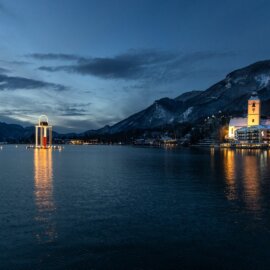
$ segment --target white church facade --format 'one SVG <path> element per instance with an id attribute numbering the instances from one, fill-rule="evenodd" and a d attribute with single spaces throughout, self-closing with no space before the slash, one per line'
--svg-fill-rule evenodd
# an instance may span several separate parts
<path id="1" fill-rule="evenodd" d="M 256 92 L 253 92 L 251 96 L 248 101 L 248 110 L 247 117 L 232 118 L 229 123 L 229 127 L 228 136 L 229 141 L 239 143 L 270 143 L 270 119 L 261 119 L 261 102 Z"/>

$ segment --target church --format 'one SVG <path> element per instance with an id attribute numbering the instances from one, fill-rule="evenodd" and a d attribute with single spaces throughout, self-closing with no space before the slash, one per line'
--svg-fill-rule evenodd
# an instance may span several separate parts
<path id="1" fill-rule="evenodd" d="M 255 144 L 262 143 L 270 143 L 270 119 L 261 119 L 261 102 L 257 94 L 257 92 L 253 92 L 251 96 L 248 101 L 248 110 L 247 117 L 232 118 L 229 123 L 229 128 L 228 137 L 229 141 L 237 143 L 257 143 Z"/>

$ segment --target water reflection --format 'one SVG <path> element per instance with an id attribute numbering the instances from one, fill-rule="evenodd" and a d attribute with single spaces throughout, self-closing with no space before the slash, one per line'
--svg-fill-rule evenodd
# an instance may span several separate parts
<path id="1" fill-rule="evenodd" d="M 34 152 L 34 191 L 35 201 L 37 212 L 35 219 L 39 224 L 38 229 L 36 236 L 39 241 L 44 242 L 53 241 L 57 236 L 53 220 L 53 215 L 55 211 L 55 207 L 53 197 L 53 177 L 52 154 L 52 150 L 46 149 L 35 149 Z"/>
<path id="2" fill-rule="evenodd" d="M 235 160 L 235 151 L 234 151 L 230 149 L 224 149 L 223 151 L 224 159 L 223 157 L 224 166 L 224 170 L 225 178 L 227 186 L 226 195 L 228 200 L 236 200 L 237 198 L 236 179 Z"/>
<path id="3" fill-rule="evenodd" d="M 258 211 L 261 207 L 260 203 L 261 193 L 261 180 L 267 166 L 267 153 L 263 151 L 259 150 L 239 150 L 225 149 L 222 150 L 224 166 L 224 172 L 226 184 L 226 195 L 228 200 L 239 200 L 243 201 L 246 206 L 248 210 L 254 211 Z"/>

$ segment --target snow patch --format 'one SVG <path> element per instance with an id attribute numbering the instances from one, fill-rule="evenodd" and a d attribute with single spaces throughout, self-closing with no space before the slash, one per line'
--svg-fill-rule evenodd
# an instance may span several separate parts
<path id="1" fill-rule="evenodd" d="M 270 80 L 270 76 L 267 74 L 261 74 L 256 76 L 255 75 L 255 80 L 259 83 L 259 87 L 261 88 L 265 87 L 269 84 Z"/>
<path id="2" fill-rule="evenodd" d="M 233 82 L 235 84 L 243 84 L 246 79 L 247 79 L 247 75 L 243 76 L 241 76 L 234 79 Z"/>
<path id="3" fill-rule="evenodd" d="M 183 112 L 182 117 L 183 120 L 187 120 L 188 116 L 192 113 L 193 109 L 193 107 L 189 107 L 186 111 Z"/>
<path id="4" fill-rule="evenodd" d="M 165 110 L 158 104 L 156 103 L 155 113 L 154 114 L 155 118 L 159 119 L 163 119 L 166 118 L 167 115 Z"/>
<path id="5" fill-rule="evenodd" d="M 232 86 L 230 82 L 227 82 L 227 84 L 225 86 L 226 89 L 230 89 L 231 87 Z"/>
<path id="6" fill-rule="evenodd" d="M 231 82 L 231 77 L 227 77 L 226 79 L 226 83 L 225 87 L 226 89 L 230 89 L 232 85 Z"/>

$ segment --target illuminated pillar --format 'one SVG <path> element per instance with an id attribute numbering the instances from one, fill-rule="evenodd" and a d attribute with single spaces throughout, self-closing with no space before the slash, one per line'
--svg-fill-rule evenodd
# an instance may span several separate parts
<path id="1" fill-rule="evenodd" d="M 49 131 L 50 129 L 49 142 L 50 146 L 52 146 L 52 127 L 50 127 Z"/>
<path id="2" fill-rule="evenodd" d="M 42 148 L 43 134 L 43 128 L 42 127 L 38 129 L 40 129 L 40 142 L 39 144 Z"/>
<path id="3" fill-rule="evenodd" d="M 35 144 L 37 148 L 38 145 L 38 128 L 36 125 L 35 130 Z"/>
<path id="4" fill-rule="evenodd" d="M 44 129 L 43 139 L 42 144 L 43 142 L 43 148 L 46 148 L 47 146 L 47 127 L 42 128 Z"/>

